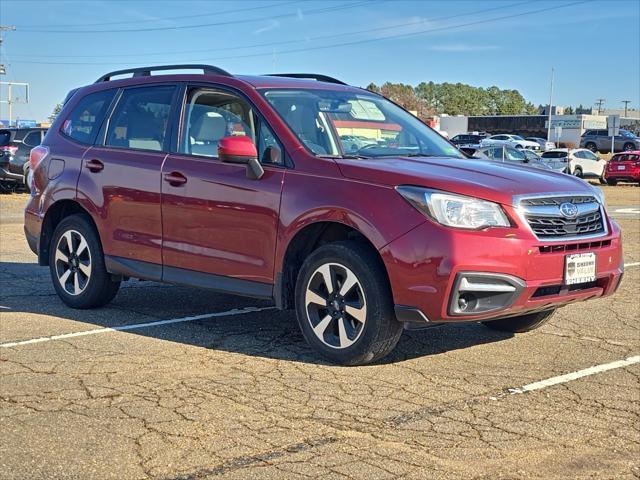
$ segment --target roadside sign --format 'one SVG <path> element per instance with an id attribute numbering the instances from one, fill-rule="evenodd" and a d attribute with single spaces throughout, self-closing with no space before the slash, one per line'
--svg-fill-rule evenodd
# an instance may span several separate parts
<path id="1" fill-rule="evenodd" d="M 620 116 L 618 115 L 610 115 L 607 122 L 608 126 L 608 136 L 614 137 L 615 136 L 619 135 L 620 123 Z"/>
<path id="2" fill-rule="evenodd" d="M 554 130 L 556 141 L 556 143 L 558 143 L 560 139 L 562 132 L 562 126 L 558 126 L 555 126 Z"/>

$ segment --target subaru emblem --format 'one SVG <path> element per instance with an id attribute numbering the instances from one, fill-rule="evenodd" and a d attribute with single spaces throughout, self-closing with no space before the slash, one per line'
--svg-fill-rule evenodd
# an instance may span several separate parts
<path id="1" fill-rule="evenodd" d="M 569 218 L 575 218 L 578 214 L 578 210 L 577 206 L 572 203 L 566 202 L 561 204 L 559 208 L 560 212 L 564 217 Z"/>

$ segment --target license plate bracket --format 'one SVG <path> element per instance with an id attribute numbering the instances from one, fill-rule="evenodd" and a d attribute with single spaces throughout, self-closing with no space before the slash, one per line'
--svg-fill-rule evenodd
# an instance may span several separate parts
<path id="1" fill-rule="evenodd" d="M 596 280 L 596 254 L 592 252 L 586 253 L 570 254 L 565 256 L 564 283 L 566 285 L 572 285 L 591 282 Z"/>

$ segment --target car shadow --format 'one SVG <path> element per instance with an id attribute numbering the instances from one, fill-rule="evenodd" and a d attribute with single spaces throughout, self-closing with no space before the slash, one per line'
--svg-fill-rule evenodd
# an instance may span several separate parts
<path id="1" fill-rule="evenodd" d="M 294 312 L 276 310 L 270 302 L 222 294 L 205 290 L 132 280 L 124 283 L 115 299 L 107 306 L 92 310 L 76 310 L 66 307 L 57 296 L 52 286 L 48 268 L 26 263 L 0 262 L 0 313 L 20 313 L 20 315 L 3 315 L 2 343 L 74 332 L 102 327 L 119 327 L 137 324 L 256 307 L 259 311 L 125 330 L 126 335 L 136 335 L 208 349 L 279 360 L 330 365 L 307 345 L 300 332 Z M 404 332 L 395 351 L 375 364 L 395 363 L 500 341 L 510 338 L 512 334 L 494 331 L 476 323 L 461 323 Z"/>

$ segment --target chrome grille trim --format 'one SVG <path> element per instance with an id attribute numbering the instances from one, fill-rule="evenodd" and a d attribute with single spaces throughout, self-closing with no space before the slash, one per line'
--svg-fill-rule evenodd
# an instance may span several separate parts
<path id="1" fill-rule="evenodd" d="M 514 197 L 513 205 L 520 218 L 538 240 L 545 242 L 563 242 L 580 241 L 609 235 L 606 216 L 603 206 L 594 195 L 567 193 L 558 194 L 525 195 Z M 573 218 L 568 218 L 562 215 L 559 208 L 562 203 L 573 203 L 578 208 L 578 214 Z"/>

